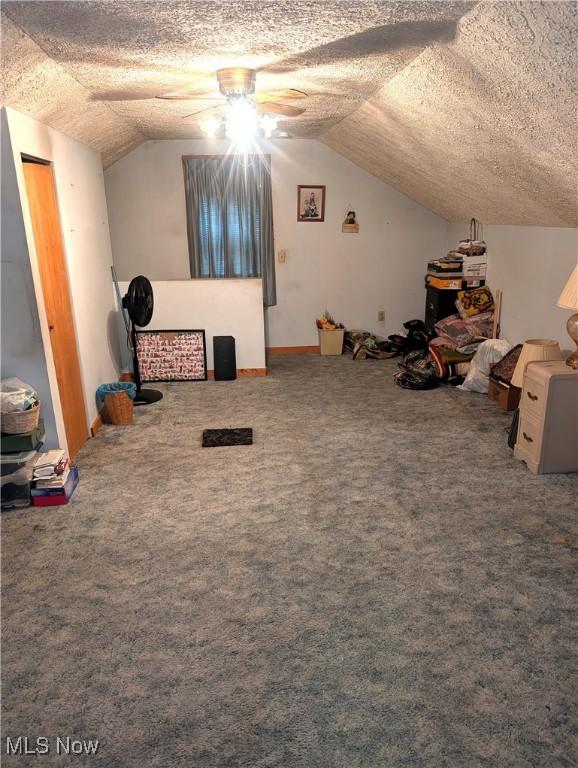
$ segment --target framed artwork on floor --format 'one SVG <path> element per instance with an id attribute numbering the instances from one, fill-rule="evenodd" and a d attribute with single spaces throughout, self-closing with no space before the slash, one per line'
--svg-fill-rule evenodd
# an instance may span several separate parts
<path id="1" fill-rule="evenodd" d="M 205 330 L 138 330 L 136 334 L 139 369 L 142 382 L 199 381 L 206 381 L 207 375 Z"/>
<path id="2" fill-rule="evenodd" d="M 298 201 L 297 220 L 300 222 L 323 222 L 325 209 L 325 195 L 326 187 L 323 185 L 298 185 Z"/>

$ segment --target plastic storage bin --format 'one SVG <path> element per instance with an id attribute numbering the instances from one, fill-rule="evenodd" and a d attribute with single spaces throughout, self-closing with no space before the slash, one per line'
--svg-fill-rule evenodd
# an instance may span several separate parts
<path id="1" fill-rule="evenodd" d="M 1 509 L 9 509 L 30 506 L 31 486 L 34 463 L 38 454 L 38 451 L 25 451 L 17 453 L 2 454 L 0 462 L 1 466 Z"/>

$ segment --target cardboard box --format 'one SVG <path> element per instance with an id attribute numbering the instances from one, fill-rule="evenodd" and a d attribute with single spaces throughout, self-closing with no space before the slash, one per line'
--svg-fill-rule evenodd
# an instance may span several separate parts
<path id="1" fill-rule="evenodd" d="M 335 330 L 324 330 L 318 329 L 319 338 L 320 354 L 324 356 L 337 355 L 342 355 L 344 336 L 345 331 L 343 329 Z"/>
<path id="2" fill-rule="evenodd" d="M 521 393 L 521 389 L 497 380 L 490 376 L 489 380 L 488 397 L 497 403 L 499 407 L 506 411 L 512 411 L 517 408 L 520 400 Z"/>
<path id="3" fill-rule="evenodd" d="M 487 252 L 480 255 L 466 255 L 468 254 L 463 255 L 463 262 L 464 266 L 467 263 L 471 265 L 476 264 L 487 264 L 488 256 Z"/>
<path id="4" fill-rule="evenodd" d="M 428 284 L 435 288 L 442 289 L 460 290 L 462 287 L 462 278 L 444 278 L 432 276 L 428 275 L 427 280 Z"/>
<path id="5" fill-rule="evenodd" d="M 463 272 L 464 278 L 469 277 L 475 277 L 486 278 L 486 273 L 487 265 L 468 265 L 464 264 Z"/>

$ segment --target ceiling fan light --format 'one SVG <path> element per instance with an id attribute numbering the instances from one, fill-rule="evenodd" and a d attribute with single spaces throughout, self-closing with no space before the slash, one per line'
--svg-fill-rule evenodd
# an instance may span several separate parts
<path id="1" fill-rule="evenodd" d="M 208 138 L 214 140 L 218 129 L 220 125 L 220 121 L 213 116 L 211 116 L 201 123 L 201 129 L 206 133 Z"/>
<path id="2" fill-rule="evenodd" d="M 227 123 L 226 127 L 227 135 L 230 139 L 245 141 L 253 138 L 257 129 L 257 116 L 254 104 L 244 98 L 240 98 L 232 101 L 229 106 L 227 117 Z"/>
<path id="3" fill-rule="evenodd" d="M 258 128 L 258 119 L 255 105 L 250 101 L 244 98 L 236 98 L 230 100 L 225 120 L 225 128 L 226 136 L 233 142 L 236 152 L 240 154 L 246 154 L 254 139 Z"/>
<path id="4" fill-rule="evenodd" d="M 264 114 L 260 122 L 260 126 L 263 131 L 266 138 L 270 138 L 273 132 L 277 127 L 278 123 L 277 119 L 267 114 Z"/>

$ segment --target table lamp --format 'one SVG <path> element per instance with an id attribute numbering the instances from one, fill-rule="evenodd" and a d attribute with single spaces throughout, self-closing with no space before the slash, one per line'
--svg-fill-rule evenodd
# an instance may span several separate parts
<path id="1" fill-rule="evenodd" d="M 578 270 L 578 263 L 570 275 L 557 301 L 557 306 L 566 309 L 575 310 L 574 314 L 570 316 L 567 322 L 567 331 L 569 335 L 575 343 L 577 348 L 566 360 L 566 364 L 574 369 L 578 369 Z"/>
<path id="2" fill-rule="evenodd" d="M 540 339 L 531 339 L 524 342 L 523 346 L 511 379 L 511 385 L 519 388 L 523 387 L 524 376 L 526 367 L 530 362 L 543 362 L 551 360 L 561 360 L 562 357 L 559 344 L 556 340 Z"/>

